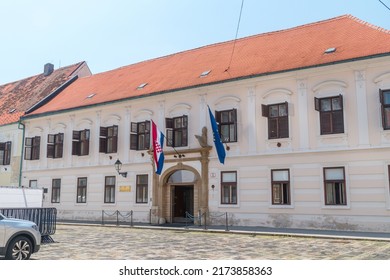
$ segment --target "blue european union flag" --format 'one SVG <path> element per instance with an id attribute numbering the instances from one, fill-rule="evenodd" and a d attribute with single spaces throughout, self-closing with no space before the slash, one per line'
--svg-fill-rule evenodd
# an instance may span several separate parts
<path id="1" fill-rule="evenodd" d="M 209 106 L 208 106 L 210 118 L 211 125 L 213 133 L 213 138 L 216 149 L 220 163 L 224 164 L 225 158 L 226 156 L 226 152 L 222 142 L 221 141 L 220 136 L 218 130 L 218 126 L 213 114 L 212 113 Z"/>

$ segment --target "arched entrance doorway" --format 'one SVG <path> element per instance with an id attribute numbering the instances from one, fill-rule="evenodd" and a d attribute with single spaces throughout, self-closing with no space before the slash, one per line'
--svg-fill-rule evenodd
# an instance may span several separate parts
<path id="1" fill-rule="evenodd" d="M 167 184 L 170 194 L 170 210 L 171 222 L 175 223 L 179 223 L 189 221 L 186 219 L 187 215 L 194 216 L 195 203 L 194 199 L 196 191 L 196 195 L 198 198 L 198 189 L 195 187 L 197 179 L 195 174 L 191 171 L 187 170 L 177 170 L 168 177 Z"/>
<path id="2" fill-rule="evenodd" d="M 186 219 L 186 213 L 187 213 L 193 216 L 201 209 L 202 189 L 202 180 L 197 170 L 187 165 L 180 164 L 173 167 L 166 172 L 163 177 L 163 182 L 161 190 L 162 204 L 161 202 L 162 210 L 162 214 L 167 223 L 180 223 L 189 222 Z"/>

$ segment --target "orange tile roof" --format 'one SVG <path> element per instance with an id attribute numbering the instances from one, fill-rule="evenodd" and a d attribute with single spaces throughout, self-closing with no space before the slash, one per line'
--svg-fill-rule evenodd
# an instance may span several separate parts
<path id="1" fill-rule="evenodd" d="M 43 72 L 40 74 L 14 82 L 8 83 L 0 86 L 0 126 L 17 122 L 22 115 L 24 115 L 25 111 L 42 99 L 49 95 L 51 93 L 58 87 L 70 78 L 85 62 L 82 62 L 68 66 L 63 67 L 53 71 L 50 75 L 44 76 Z"/>
<path id="2" fill-rule="evenodd" d="M 227 71 L 233 48 L 234 41 L 230 41 L 207 46 L 141 62 L 109 71 L 78 79 L 51 101 L 31 114 L 37 114 L 81 107 L 154 94 L 167 92 L 237 79 L 329 64 L 373 56 L 390 55 L 390 31 L 372 25 L 350 15 L 344 15 L 338 17 L 289 29 L 252 36 L 236 40 L 234 55 L 230 66 Z M 325 55 L 324 51 L 333 47 L 337 50 Z M 201 73 L 208 70 L 212 71 L 205 77 L 199 77 Z M 136 89 L 141 83 L 148 83 L 143 89 Z M 96 94 L 92 99 L 86 97 L 91 94 Z"/>

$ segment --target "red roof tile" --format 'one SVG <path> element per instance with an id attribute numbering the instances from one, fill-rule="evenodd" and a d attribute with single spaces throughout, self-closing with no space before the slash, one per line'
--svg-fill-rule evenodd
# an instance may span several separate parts
<path id="1" fill-rule="evenodd" d="M 60 68 L 53 71 L 50 75 L 46 76 L 43 73 L 38 75 L 27 78 L 14 82 L 0 85 L 0 125 L 4 125 L 17 122 L 22 115 L 24 115 L 25 111 L 42 99 L 49 95 L 51 93 L 58 87 L 70 78 L 85 62 L 81 62 L 76 64 Z"/>
<path id="2" fill-rule="evenodd" d="M 350 15 L 345 15 L 334 18 L 289 29 L 252 36 L 240 39 L 236 41 L 234 56 L 229 67 L 234 41 L 224 42 L 145 61 L 106 72 L 79 79 L 69 86 L 54 99 L 31 114 L 36 114 L 80 107 L 140 96 L 171 91 L 248 77 L 322 65 L 379 55 L 390 55 L 390 32 L 362 21 Z M 199 77 L 205 70 L 212 70 L 206 77 Z M 337 50 L 325 55 L 324 51 L 333 47 Z M 143 83 L 148 83 L 142 90 L 136 88 Z M 97 94 L 92 98 L 85 98 L 92 93 Z"/>

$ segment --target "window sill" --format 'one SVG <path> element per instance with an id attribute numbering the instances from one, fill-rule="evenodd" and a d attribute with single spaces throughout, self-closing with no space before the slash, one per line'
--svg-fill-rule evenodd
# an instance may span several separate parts
<path id="1" fill-rule="evenodd" d="M 294 205 L 276 205 L 273 204 L 268 207 L 271 209 L 293 209 L 295 208 Z"/>
<path id="2" fill-rule="evenodd" d="M 321 209 L 326 210 L 349 210 L 350 208 L 350 206 L 348 205 L 326 205 L 321 207 L 323 208 Z"/>

